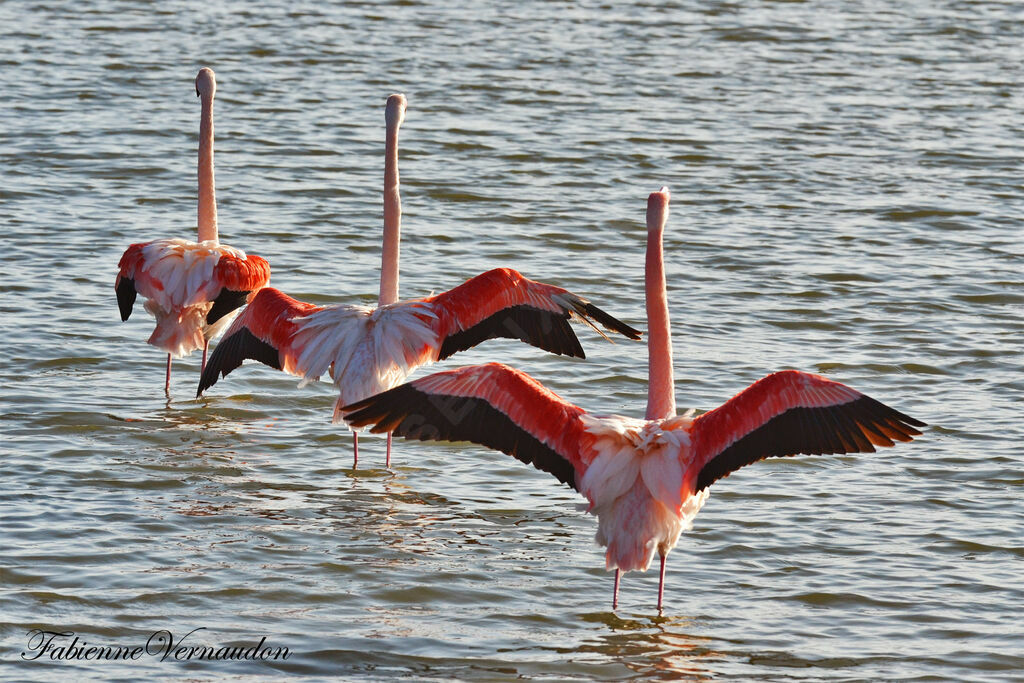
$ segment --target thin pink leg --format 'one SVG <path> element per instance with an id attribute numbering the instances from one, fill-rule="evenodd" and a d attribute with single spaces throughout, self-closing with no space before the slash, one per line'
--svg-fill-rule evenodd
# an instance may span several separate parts
<path id="1" fill-rule="evenodd" d="M 203 353 L 202 357 L 201 372 L 205 370 L 207 361 L 208 343 L 208 339 L 204 344 Z"/>
<path id="2" fill-rule="evenodd" d="M 666 561 L 666 557 L 663 553 L 660 557 L 660 571 L 657 610 L 662 613 L 665 576 Z"/>
<path id="3" fill-rule="evenodd" d="M 620 579 L 620 571 L 617 567 L 615 571 L 613 593 L 613 610 L 617 609 L 618 598 Z"/>
<path id="4" fill-rule="evenodd" d="M 171 354 L 168 354 L 167 358 L 165 380 L 165 394 L 169 394 L 169 386 L 171 370 L 172 358 Z"/>
<path id="5" fill-rule="evenodd" d="M 390 470 L 392 438 L 392 433 L 388 432 L 387 436 L 386 453 L 386 469 Z"/>
<path id="6" fill-rule="evenodd" d="M 356 469 L 358 462 L 358 432 L 353 431 L 353 442 L 354 452 L 353 469 Z"/>

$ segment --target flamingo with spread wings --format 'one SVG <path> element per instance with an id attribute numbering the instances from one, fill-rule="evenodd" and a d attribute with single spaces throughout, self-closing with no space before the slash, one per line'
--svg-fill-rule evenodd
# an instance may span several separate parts
<path id="1" fill-rule="evenodd" d="M 156 319 L 156 327 L 147 342 L 168 352 L 165 380 L 165 392 L 169 393 L 169 387 L 172 357 L 182 357 L 202 347 L 204 368 L 209 340 L 221 332 L 251 295 L 269 282 L 270 265 L 262 258 L 219 243 L 215 191 L 213 149 L 213 103 L 216 87 L 215 73 L 205 66 L 196 77 L 195 88 L 201 102 L 198 172 L 198 243 L 176 238 L 131 244 L 121 257 L 115 287 L 122 321 L 129 319 L 138 293 L 146 298 L 145 307 Z"/>
<path id="2" fill-rule="evenodd" d="M 648 197 L 646 276 L 649 361 L 649 383 L 646 419 L 593 415 L 554 394 L 530 376 L 497 362 L 436 373 L 343 407 L 349 425 L 421 440 L 469 441 L 499 450 L 549 473 L 583 494 L 589 501 L 589 512 L 598 518 L 597 542 L 606 547 L 606 568 L 615 571 L 613 610 L 617 605 L 620 572 L 648 569 L 656 552 L 660 558 L 658 609 L 662 610 L 666 557 L 707 499 L 709 485 L 737 469 L 765 458 L 803 454 L 874 452 L 874 446 L 892 446 L 895 441 L 911 441 L 925 424 L 842 384 L 817 375 L 793 370 L 777 372 L 754 383 L 719 407 L 697 417 L 676 414 L 668 311 L 661 238 L 668 215 L 669 194 L 666 187 Z"/>
<path id="3" fill-rule="evenodd" d="M 339 393 L 334 410 L 335 423 L 345 415 L 342 406 L 398 385 L 417 367 L 438 361 L 491 338 L 515 338 L 549 352 L 583 358 L 585 354 L 569 322 L 576 318 L 597 330 L 596 324 L 632 339 L 640 339 L 640 332 L 613 317 L 585 299 L 559 287 L 536 282 L 511 269 L 496 269 L 483 273 L 444 293 L 397 302 L 400 217 L 401 213 L 397 161 L 397 137 L 407 103 L 403 95 L 391 95 L 386 108 L 385 209 L 384 239 L 379 306 L 344 305 L 318 306 L 297 300 L 274 288 L 263 288 L 233 323 L 213 353 L 197 388 L 197 397 L 248 358 L 303 378 L 303 384 L 330 372 Z M 358 464 L 358 434 L 354 435 L 354 462 Z M 391 438 L 388 434 L 386 466 L 390 467 Z"/>

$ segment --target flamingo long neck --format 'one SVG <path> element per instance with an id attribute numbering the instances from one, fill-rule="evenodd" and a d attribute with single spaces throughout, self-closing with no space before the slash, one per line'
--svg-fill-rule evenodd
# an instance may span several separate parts
<path id="1" fill-rule="evenodd" d="M 398 135 L 400 126 L 403 120 L 406 103 L 404 95 L 393 95 L 388 98 L 386 109 L 386 145 L 384 189 L 384 225 L 381 273 L 379 297 L 379 306 L 398 302 L 401 213 L 398 161 Z"/>
<path id="2" fill-rule="evenodd" d="M 217 210 L 215 194 L 214 161 L 213 92 L 204 92 L 201 96 L 201 114 L 198 161 L 198 241 L 218 240 Z"/>
<path id="3" fill-rule="evenodd" d="M 669 194 L 666 187 L 659 192 L 652 193 L 649 199 L 647 216 L 648 234 L 645 269 L 646 309 L 648 320 L 649 386 L 646 418 L 650 420 L 667 418 L 676 415 L 671 339 L 666 282 L 664 267 L 662 237 L 668 214 Z"/>

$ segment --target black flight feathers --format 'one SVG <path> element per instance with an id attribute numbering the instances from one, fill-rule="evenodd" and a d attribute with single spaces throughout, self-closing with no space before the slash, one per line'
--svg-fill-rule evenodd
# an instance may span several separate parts
<path id="1" fill-rule="evenodd" d="M 116 294 L 122 322 L 126 321 L 130 317 L 137 295 L 134 279 L 122 277 L 118 282 L 116 288 Z"/>
<path id="2" fill-rule="evenodd" d="M 237 291 L 223 288 L 214 300 L 213 305 L 207 314 L 206 319 L 207 325 L 212 325 L 225 316 L 246 304 L 249 291 Z"/>
<path id="3" fill-rule="evenodd" d="M 862 452 L 874 452 L 873 444 L 892 446 L 893 440 L 910 441 L 913 436 L 922 434 L 915 427 L 922 427 L 926 424 L 866 396 L 862 396 L 848 403 L 820 408 L 792 408 L 778 415 L 733 443 L 705 464 L 698 476 L 695 490 L 699 492 L 721 478 L 744 466 L 765 458 L 807 454 L 811 455 Z"/>
<path id="4" fill-rule="evenodd" d="M 254 335 L 244 327 L 237 332 L 222 340 L 213 351 L 202 374 L 197 390 L 197 398 L 208 388 L 217 382 L 219 374 L 222 378 L 241 365 L 244 360 L 253 359 L 280 371 L 281 365 L 278 350 Z"/>
<path id="5" fill-rule="evenodd" d="M 225 316 L 246 304 L 249 291 L 236 291 L 222 288 L 218 295 L 214 300 L 211 308 L 206 317 L 206 325 L 212 325 Z M 116 294 L 122 322 L 130 317 L 137 295 L 134 278 L 122 277 L 116 285 Z"/>
<path id="6" fill-rule="evenodd" d="M 569 323 L 570 317 L 578 317 L 596 330 L 591 318 L 608 329 L 622 334 L 631 339 L 640 339 L 641 333 L 588 302 L 582 300 L 572 311 L 551 312 L 526 305 L 511 306 L 497 312 L 470 328 L 451 334 L 442 341 L 438 359 L 443 360 L 457 352 L 468 349 L 489 339 L 500 338 L 517 339 L 552 353 L 585 359 L 585 353 Z"/>
<path id="7" fill-rule="evenodd" d="M 468 441 L 501 451 L 550 474 L 578 490 L 573 465 L 555 450 L 540 441 L 486 401 L 479 398 L 429 394 L 406 384 L 344 407 L 346 421 L 354 427 L 372 426 L 373 433 L 392 432 L 410 439 L 441 441 Z M 708 462 L 698 474 L 695 491 L 700 491 L 739 468 L 768 457 L 861 452 L 874 452 L 874 445 L 892 446 L 893 441 L 910 441 L 926 424 L 866 396 L 845 404 L 820 408 L 791 408 L 736 441 Z"/>
<path id="8" fill-rule="evenodd" d="M 560 481 L 578 490 L 573 465 L 556 451 L 519 426 L 503 413 L 481 398 L 428 394 L 417 389 L 409 383 L 346 406 L 345 421 L 356 428 L 373 424 L 372 432 L 377 433 L 392 431 L 398 436 L 425 441 L 469 441 L 503 452 L 554 476 Z"/>

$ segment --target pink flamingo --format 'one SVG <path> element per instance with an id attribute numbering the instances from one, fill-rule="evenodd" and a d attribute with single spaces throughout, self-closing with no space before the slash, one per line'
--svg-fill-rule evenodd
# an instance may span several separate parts
<path id="1" fill-rule="evenodd" d="M 266 285 L 270 277 L 269 263 L 262 258 L 219 243 L 215 191 L 213 151 L 213 101 L 216 88 L 215 74 L 210 68 L 201 68 L 195 82 L 196 92 L 201 99 L 201 112 L 198 171 L 198 243 L 176 238 L 131 244 L 121 257 L 115 287 L 122 321 L 126 321 L 131 314 L 137 294 L 146 298 L 145 307 L 156 319 L 156 327 L 147 342 L 168 352 L 164 390 L 168 395 L 172 357 L 182 357 L 202 347 L 204 368 L 209 340 L 220 333 L 252 293 Z"/>
<path id="2" fill-rule="evenodd" d="M 640 339 L 640 333 L 577 295 L 561 288 L 533 281 L 510 269 L 495 269 L 476 276 L 456 288 L 428 297 L 398 302 L 398 277 L 401 208 L 399 189 L 397 141 L 406 106 L 404 95 L 392 95 L 387 100 L 383 247 L 379 301 L 377 307 L 348 305 L 317 306 L 297 300 L 274 288 L 263 288 L 228 330 L 212 354 L 198 386 L 197 397 L 248 358 L 303 378 L 302 385 L 329 372 L 339 392 L 332 419 L 337 423 L 343 416 L 342 406 L 398 385 L 417 367 L 437 361 L 491 338 L 515 338 L 553 353 L 583 358 L 585 354 L 568 321 L 575 317 L 597 330 L 596 323 L 632 339 Z M 358 462 L 358 433 L 354 431 L 354 467 Z M 386 467 L 390 468 L 391 434 L 387 436 Z"/>
<path id="3" fill-rule="evenodd" d="M 554 394 L 528 375 L 496 363 L 436 373 L 342 408 L 350 425 L 422 440 L 469 441 L 502 451 L 551 474 L 583 494 L 589 500 L 589 512 L 598 517 L 597 542 L 606 546 L 606 568 L 615 570 L 613 609 L 617 606 L 620 572 L 648 569 L 656 551 L 661 558 L 658 609 L 662 610 L 666 557 L 705 502 L 710 484 L 739 468 L 767 457 L 807 454 L 874 452 L 873 446 L 892 446 L 894 440 L 910 442 L 922 423 L 844 385 L 817 375 L 792 370 L 777 372 L 754 383 L 721 406 L 697 417 L 676 414 L 670 334 L 661 237 L 668 214 L 669 192 L 664 188 L 648 197 L 646 278 L 649 362 L 649 389 L 646 419 L 594 416 Z"/>

